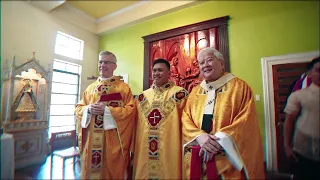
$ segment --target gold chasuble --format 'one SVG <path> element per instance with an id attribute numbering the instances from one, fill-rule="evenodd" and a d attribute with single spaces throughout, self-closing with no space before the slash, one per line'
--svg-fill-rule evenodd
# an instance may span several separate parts
<path id="1" fill-rule="evenodd" d="M 188 94 L 186 90 L 173 84 L 172 82 L 168 82 L 168 83 L 159 88 L 154 86 L 140 94 L 137 101 L 138 117 L 137 126 L 135 131 L 134 166 L 134 170 L 133 179 L 181 179 L 182 175 L 182 150 L 181 117 L 182 113 Z"/>
<path id="2" fill-rule="evenodd" d="M 190 179 L 190 170 L 193 174 L 192 168 L 195 164 L 191 164 L 192 158 L 192 145 L 197 145 L 196 138 L 200 135 L 207 132 L 217 136 L 221 139 L 221 134 L 232 142 L 232 151 L 225 150 L 227 155 L 216 155 L 214 159 L 216 163 L 216 169 L 219 176 L 224 179 L 265 179 L 264 161 L 261 140 L 253 94 L 249 86 L 242 80 L 229 73 L 224 73 L 224 75 L 214 82 L 206 84 L 205 81 L 194 88 L 190 94 L 183 113 L 182 118 L 184 149 L 184 155 L 183 160 L 184 164 L 183 171 L 184 178 Z M 201 173 L 201 178 L 206 178 L 208 174 L 205 169 L 205 163 L 202 163 L 203 169 Z M 206 114 L 210 114 L 212 119 L 208 124 L 204 118 Z M 214 103 L 209 113 L 207 107 Z M 233 157 L 238 157 L 238 165 Z M 210 128 L 203 128 L 209 124 Z M 212 99 L 208 98 L 211 93 Z M 229 154 L 227 152 L 236 152 Z M 218 141 L 222 146 L 224 145 Z"/>
<path id="3" fill-rule="evenodd" d="M 83 93 L 83 98 L 76 106 L 76 112 L 79 131 L 79 144 L 81 155 L 81 162 L 82 166 L 81 171 L 81 179 L 123 179 L 127 178 L 127 169 L 129 162 L 129 151 L 132 135 L 132 131 L 134 126 L 135 108 L 133 96 L 131 90 L 127 84 L 121 81 L 119 77 L 114 76 L 105 80 L 100 78 L 89 86 Z M 98 102 L 104 103 L 107 106 L 104 114 L 100 115 L 90 115 L 87 111 L 89 105 Z M 86 128 L 81 128 L 80 122 L 83 122 L 84 117 L 87 117 L 89 123 Z"/>

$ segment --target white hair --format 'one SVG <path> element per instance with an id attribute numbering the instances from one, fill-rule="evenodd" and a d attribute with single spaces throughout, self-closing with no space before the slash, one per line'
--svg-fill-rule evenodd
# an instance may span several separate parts
<path id="1" fill-rule="evenodd" d="M 112 52 L 108 51 L 104 50 L 106 51 L 101 51 L 99 54 L 99 56 L 105 55 L 109 55 L 113 57 L 113 58 L 112 62 L 116 64 L 117 64 L 117 58 L 116 57 Z"/>
<path id="2" fill-rule="evenodd" d="M 205 47 L 207 48 L 202 48 L 204 49 L 200 50 L 197 56 L 198 62 L 200 58 L 204 53 L 210 53 L 214 55 L 217 59 L 224 61 L 223 55 L 217 50 L 215 48 L 211 47 Z"/>

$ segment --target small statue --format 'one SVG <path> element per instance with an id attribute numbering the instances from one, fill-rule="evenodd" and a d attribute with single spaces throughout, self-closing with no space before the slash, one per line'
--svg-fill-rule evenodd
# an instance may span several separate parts
<path id="1" fill-rule="evenodd" d="M 34 95 L 32 88 L 32 80 L 30 79 L 23 79 L 22 78 L 21 83 L 23 86 L 23 87 L 17 96 L 13 104 L 12 108 L 13 112 L 17 113 L 16 120 L 23 121 L 29 119 L 31 120 L 35 118 L 35 112 L 39 109 L 38 104 Z"/>

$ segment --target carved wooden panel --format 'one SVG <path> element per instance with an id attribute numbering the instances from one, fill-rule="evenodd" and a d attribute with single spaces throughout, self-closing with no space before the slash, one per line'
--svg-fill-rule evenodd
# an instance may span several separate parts
<path id="1" fill-rule="evenodd" d="M 202 48 L 209 47 L 213 47 L 219 50 L 224 55 L 225 61 L 226 71 L 230 71 L 229 62 L 229 53 L 228 46 L 227 25 L 229 16 L 223 17 L 203 22 L 166 31 L 143 37 L 145 42 L 144 67 L 144 90 L 149 88 L 152 83 L 152 63 L 155 59 L 162 58 L 168 60 L 171 66 L 171 79 L 175 84 L 185 88 L 190 92 L 194 86 L 200 83 L 202 79 L 200 75 L 200 71 L 197 60 L 197 54 Z"/>
<path id="2" fill-rule="evenodd" d="M 15 167 L 16 169 L 36 164 L 41 164 L 45 162 L 47 157 L 48 152 L 47 143 L 47 131 L 45 130 L 28 130 L 26 131 L 14 132 L 15 146 Z"/>
<path id="3" fill-rule="evenodd" d="M 5 131 L 10 133 L 22 131 L 27 130 L 35 130 L 40 129 L 47 130 L 48 128 L 48 121 L 34 120 L 26 122 L 17 122 L 7 123 L 4 125 L 5 129 Z"/>
<path id="4" fill-rule="evenodd" d="M 13 73 L 16 74 L 21 74 L 21 72 L 26 71 L 27 71 L 31 68 L 35 70 L 38 74 L 40 74 L 42 78 L 44 78 L 48 83 L 49 79 L 48 72 L 45 71 L 43 67 L 41 67 L 38 60 L 36 60 L 33 56 L 33 58 L 16 67 Z"/>
<path id="5" fill-rule="evenodd" d="M 39 140 L 42 138 L 40 133 L 40 135 L 35 136 L 27 138 L 19 139 L 16 140 L 15 145 L 15 155 L 16 159 L 20 158 L 24 158 L 29 155 L 33 155 L 36 153 L 40 153 L 40 145 Z"/>

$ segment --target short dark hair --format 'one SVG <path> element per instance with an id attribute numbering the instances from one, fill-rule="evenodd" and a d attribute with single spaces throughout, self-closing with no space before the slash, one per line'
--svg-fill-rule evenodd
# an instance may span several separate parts
<path id="1" fill-rule="evenodd" d="M 317 57 L 316 57 L 313 59 L 312 60 L 308 65 L 308 71 L 312 70 L 315 64 L 319 62 L 320 62 L 320 56 L 319 56 Z"/>
<path id="2" fill-rule="evenodd" d="M 170 70 L 170 66 L 169 62 L 165 59 L 160 58 L 153 61 L 153 66 L 151 67 L 154 67 L 154 65 L 159 63 L 163 63 L 167 66 L 168 70 Z"/>

